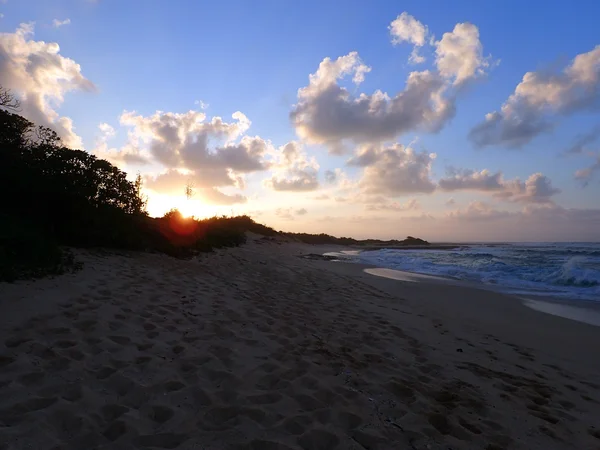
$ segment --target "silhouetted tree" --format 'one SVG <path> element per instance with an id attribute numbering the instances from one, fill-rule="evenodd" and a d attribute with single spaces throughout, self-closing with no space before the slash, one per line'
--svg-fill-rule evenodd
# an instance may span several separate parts
<path id="1" fill-rule="evenodd" d="M 13 96 L 11 92 L 7 89 L 0 86 L 0 107 L 11 109 L 17 111 L 20 107 L 20 101 Z"/>

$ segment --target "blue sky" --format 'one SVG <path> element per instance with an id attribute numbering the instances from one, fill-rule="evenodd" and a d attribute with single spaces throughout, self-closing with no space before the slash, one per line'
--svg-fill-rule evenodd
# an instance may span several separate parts
<path id="1" fill-rule="evenodd" d="M 430 240 L 596 240 L 600 238 L 600 199 L 599 139 L 590 138 L 582 151 L 564 156 L 565 150 L 599 124 L 600 70 L 594 49 L 600 42 L 596 29 L 600 3 L 579 1 L 576 8 L 554 2 L 417 2 L 378 2 L 376 7 L 366 2 L 245 2 L 73 0 L 9 0 L 0 3 L 0 29 L 6 42 L 22 23 L 36 22 L 22 42 L 59 43 L 60 57 L 72 60 L 94 89 L 71 77 L 68 82 L 38 79 L 14 68 L 18 56 L 6 45 L 0 56 L 0 84 L 27 98 L 34 92 L 47 98 L 47 106 L 32 105 L 23 111 L 33 119 L 48 117 L 49 126 L 58 122 L 49 110 L 72 119 L 77 143 L 100 156 L 108 156 L 130 174 L 140 170 L 148 179 L 151 213 L 160 214 L 173 203 L 198 216 L 227 212 L 251 213 L 259 220 L 283 229 L 317 231 L 361 236 L 398 237 L 407 234 L 425 234 Z M 325 112 L 338 115 L 321 97 L 300 101 L 297 91 L 309 85 L 309 78 L 327 56 L 333 61 L 357 51 L 358 63 L 370 68 L 359 85 L 352 84 L 352 72 L 334 83 L 352 97 L 382 91 L 393 97 L 404 90 L 410 72 L 429 71 L 445 83 L 441 94 L 452 103 L 456 113 L 443 117 L 436 133 L 419 121 L 414 127 L 387 123 L 393 136 L 377 139 L 366 122 L 356 123 L 356 133 L 338 123 L 322 123 Z M 240 111 L 251 121 L 251 127 L 227 132 L 229 137 L 203 129 L 186 130 L 191 141 L 205 135 L 210 143 L 207 154 L 219 153 L 219 149 L 240 144 L 244 136 L 259 136 L 264 148 L 254 155 L 256 167 L 242 166 L 240 153 L 228 157 L 169 163 L 157 156 L 156 143 L 174 148 L 155 132 L 164 115 L 149 119 L 157 112 L 183 114 L 192 109 L 206 114 L 205 122 L 216 116 L 231 124 L 233 112 Z M 551 85 L 529 90 L 514 101 L 513 117 L 552 124 L 516 144 L 498 136 L 512 124 L 506 115 L 476 138 L 473 130 L 509 99 L 527 72 L 535 73 L 538 87 L 549 80 L 561 89 L 559 98 L 551 96 Z M 459 83 L 457 72 L 444 74 L 436 52 L 445 33 L 452 33 L 457 24 L 469 24 L 467 39 L 459 42 L 478 63 L 467 81 Z M 409 61 L 415 38 L 397 37 L 389 27 L 405 11 L 402 27 L 410 23 L 426 28 L 425 44 L 416 46 L 426 62 L 414 64 Z M 190 203 L 157 180 L 166 170 L 179 171 L 198 186 L 198 194 Z M 595 78 L 571 80 L 559 78 L 578 55 L 591 53 L 585 62 Z M 347 165 L 347 161 L 371 146 L 375 156 L 370 165 Z M 131 132 L 136 133 L 136 151 L 145 157 L 124 159 L 122 155 L 132 151 Z M 290 117 L 292 111 L 315 111 L 301 124 Z M 368 176 L 395 169 L 387 185 Z M 293 158 L 284 159 L 282 147 L 294 140 Z M 234 181 L 208 183 L 206 179 L 221 178 L 226 171 Z M 137 119 L 123 123 L 123 111 L 135 111 Z M 440 182 L 454 166 L 454 184 Z M 421 153 L 436 153 L 435 159 L 410 159 Z M 29 56 L 42 67 L 39 48 Z M 585 105 L 575 97 L 588 88 Z M 531 180 L 530 191 L 525 180 L 537 173 L 544 175 Z M 346 152 L 341 155 L 334 147 L 343 142 Z M 556 217 L 556 227 L 549 226 L 547 217 Z M 489 175 L 472 176 L 485 168 Z M 53 22 L 69 20 L 68 24 L 53 26 Z M 491 179 L 500 170 L 503 179 Z M 306 125 L 304 136 L 298 129 Z"/>

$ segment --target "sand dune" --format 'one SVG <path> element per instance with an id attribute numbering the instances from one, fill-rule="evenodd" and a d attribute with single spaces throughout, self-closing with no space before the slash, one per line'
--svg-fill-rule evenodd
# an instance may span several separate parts
<path id="1" fill-rule="evenodd" d="M 463 300 L 446 287 L 379 279 L 339 263 L 298 258 L 300 254 L 319 253 L 313 248 L 257 238 L 244 247 L 201 256 L 197 261 L 181 261 L 159 255 L 80 252 L 78 258 L 85 263 L 82 271 L 52 279 L 0 286 L 0 449 L 164 448 L 169 449 L 493 449 L 514 448 L 525 449 L 600 448 L 600 390 L 597 354 L 599 329 L 522 308 L 524 317 L 513 317 L 514 329 L 505 335 L 487 323 L 492 319 L 470 307 L 475 299 L 484 311 L 488 293 L 470 290 Z M 535 327 L 534 319 L 542 327 L 563 323 L 563 343 L 580 341 L 588 350 L 544 349 L 524 331 Z M 444 309 L 436 303 L 443 300 L 460 306 Z"/>

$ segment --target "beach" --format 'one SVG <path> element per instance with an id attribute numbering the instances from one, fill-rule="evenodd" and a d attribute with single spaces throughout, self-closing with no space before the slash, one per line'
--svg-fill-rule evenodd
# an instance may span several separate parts
<path id="1" fill-rule="evenodd" d="M 52 278 L 0 285 L 0 449 L 119 449 L 142 448 L 193 449 L 596 449 L 600 447 L 600 327 L 552 315 L 525 306 L 518 298 L 490 291 L 421 279 L 417 282 L 396 280 L 365 273 L 365 266 L 302 256 L 341 250 L 331 246 L 313 246 L 253 235 L 245 246 L 204 254 L 193 260 L 180 260 L 157 254 L 104 251 L 76 251 L 76 258 L 84 264 L 81 271 Z"/>

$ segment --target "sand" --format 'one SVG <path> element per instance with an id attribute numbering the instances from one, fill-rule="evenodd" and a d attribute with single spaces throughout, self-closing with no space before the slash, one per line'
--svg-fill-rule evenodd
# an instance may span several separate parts
<path id="1" fill-rule="evenodd" d="M 49 279 L 0 285 L 0 449 L 128 449 L 133 448 L 206 449 L 600 449 L 600 328 L 525 308 L 518 299 L 480 290 L 436 283 L 392 280 L 366 274 L 361 266 L 298 257 L 332 250 L 256 238 L 249 244 L 184 262 L 161 255 L 133 253 L 77 252 L 85 267 L 80 272 Z"/>

